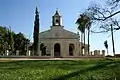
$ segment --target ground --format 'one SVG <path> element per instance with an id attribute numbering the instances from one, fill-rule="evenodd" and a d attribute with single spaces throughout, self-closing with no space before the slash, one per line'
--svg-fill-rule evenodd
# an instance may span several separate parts
<path id="1" fill-rule="evenodd" d="M 99 59 L 91 60 L 86 59 L 88 60 L 83 59 L 85 60 L 18 60 L 20 61 L 14 60 L 0 60 L 0 80 L 115 80 L 115 78 L 119 78 L 117 79 L 120 80 L 120 61 L 119 59 L 114 61 L 115 60 L 108 59 L 110 60 L 103 59 L 97 60 Z"/>

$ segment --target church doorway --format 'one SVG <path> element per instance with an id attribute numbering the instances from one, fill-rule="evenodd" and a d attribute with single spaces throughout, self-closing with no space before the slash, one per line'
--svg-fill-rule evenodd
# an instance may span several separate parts
<path id="1" fill-rule="evenodd" d="M 72 56 L 73 56 L 74 52 L 74 44 L 69 44 L 69 55 Z"/>
<path id="2" fill-rule="evenodd" d="M 54 56 L 55 58 L 59 58 L 60 56 L 60 44 L 58 43 L 57 42 L 54 46 Z"/>

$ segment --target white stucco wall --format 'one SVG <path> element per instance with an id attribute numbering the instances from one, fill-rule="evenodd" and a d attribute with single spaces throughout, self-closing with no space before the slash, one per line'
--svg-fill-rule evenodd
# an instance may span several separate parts
<path id="1" fill-rule="evenodd" d="M 79 57 L 80 55 L 80 48 L 79 44 L 80 44 L 79 40 L 75 39 L 40 39 L 40 41 L 38 42 L 45 44 L 45 46 L 47 46 L 46 50 L 47 54 L 51 54 L 51 57 L 54 57 L 54 45 L 57 43 L 61 44 L 60 45 L 60 53 L 61 57 L 73 57 L 69 55 L 69 44 L 74 44 L 74 52 L 73 56 L 75 57 Z"/>

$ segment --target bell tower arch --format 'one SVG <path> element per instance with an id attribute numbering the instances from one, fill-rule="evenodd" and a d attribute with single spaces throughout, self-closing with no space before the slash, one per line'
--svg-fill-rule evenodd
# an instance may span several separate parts
<path id="1" fill-rule="evenodd" d="M 55 13 L 53 17 L 52 15 L 52 26 L 62 26 L 61 22 L 62 23 L 61 21 L 61 17 L 57 9 Z"/>

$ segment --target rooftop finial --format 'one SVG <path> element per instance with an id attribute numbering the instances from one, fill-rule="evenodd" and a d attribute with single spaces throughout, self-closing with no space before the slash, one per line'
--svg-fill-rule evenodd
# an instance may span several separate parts
<path id="1" fill-rule="evenodd" d="M 58 8 L 56 8 L 56 13 L 54 14 L 60 16 L 59 11 L 58 13 Z"/>

